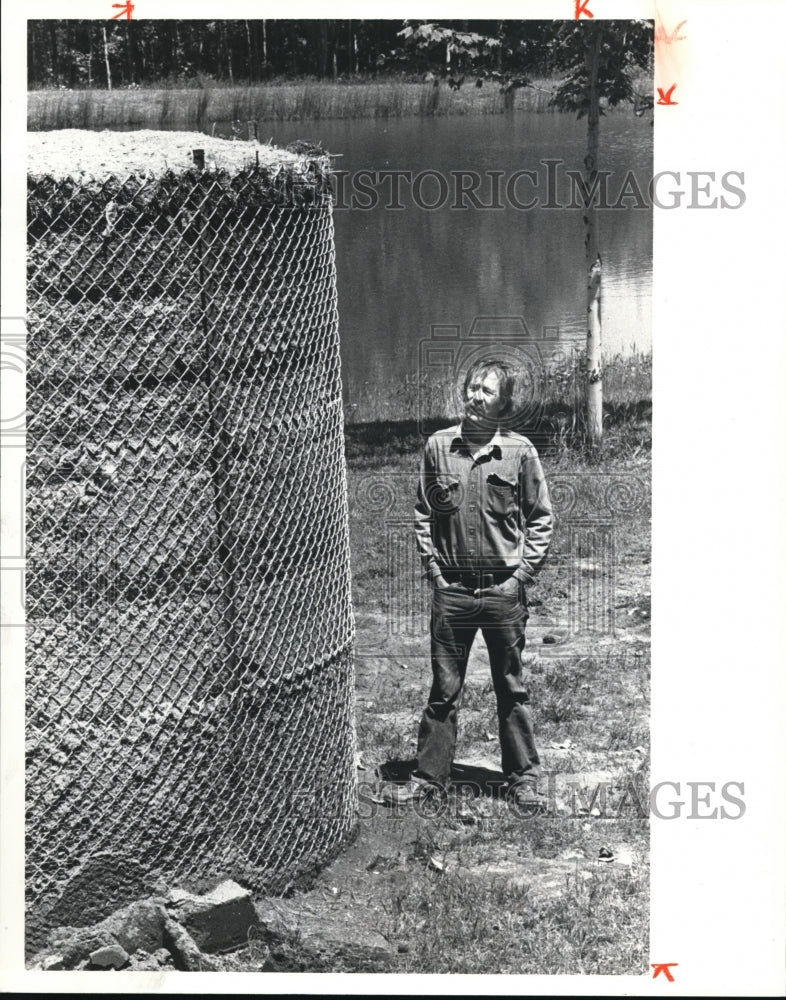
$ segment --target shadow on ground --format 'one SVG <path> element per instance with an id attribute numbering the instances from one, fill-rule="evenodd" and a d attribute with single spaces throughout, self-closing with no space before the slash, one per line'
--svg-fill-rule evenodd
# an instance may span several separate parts
<path id="1" fill-rule="evenodd" d="M 498 798 L 506 786 L 505 777 L 501 771 L 468 763 L 454 762 L 451 773 L 451 783 L 457 792 L 467 795 Z M 409 759 L 391 759 L 377 767 L 380 780 L 399 784 L 407 782 L 418 764 L 414 757 Z"/>

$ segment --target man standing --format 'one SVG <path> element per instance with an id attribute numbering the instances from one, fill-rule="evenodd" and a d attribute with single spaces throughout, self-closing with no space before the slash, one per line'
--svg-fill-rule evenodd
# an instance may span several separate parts
<path id="1" fill-rule="evenodd" d="M 513 411 L 514 376 L 505 362 L 489 359 L 471 365 L 464 383 L 464 414 L 461 423 L 435 433 L 427 441 L 422 459 L 415 511 L 416 539 L 432 589 L 431 652 L 433 683 L 419 729 L 417 770 L 398 801 L 421 797 L 449 783 L 457 735 L 457 709 L 471 646 L 479 627 L 486 643 L 497 704 L 502 767 L 511 797 L 522 812 L 533 814 L 545 811 L 546 801 L 537 788 L 540 767 L 522 661 L 528 615 L 525 589 L 546 558 L 552 535 L 552 512 L 549 494 L 537 452 L 529 440 L 506 426 Z"/>

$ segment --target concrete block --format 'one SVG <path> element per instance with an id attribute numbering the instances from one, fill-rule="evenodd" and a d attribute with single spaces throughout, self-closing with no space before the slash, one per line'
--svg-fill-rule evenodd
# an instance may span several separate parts
<path id="1" fill-rule="evenodd" d="M 210 953 L 240 947 L 248 943 L 250 931 L 258 923 L 250 892 L 231 880 L 223 882 L 207 894 L 200 896 L 178 889 L 172 890 L 168 907 L 170 915 L 187 929 L 201 952 Z"/>

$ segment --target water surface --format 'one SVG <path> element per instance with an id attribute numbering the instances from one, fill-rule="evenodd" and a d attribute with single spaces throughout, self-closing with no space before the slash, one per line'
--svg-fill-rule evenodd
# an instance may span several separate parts
<path id="1" fill-rule="evenodd" d="M 556 202 L 565 206 L 571 201 L 565 170 L 581 170 L 586 144 L 586 121 L 564 113 L 517 112 L 502 116 L 344 120 L 266 124 L 264 138 L 283 145 L 301 137 L 317 141 L 336 154 L 336 168 L 349 174 L 341 183 L 342 201 L 335 214 L 340 321 L 344 383 L 350 399 L 368 382 L 382 390 L 417 370 L 421 341 L 428 339 L 433 325 L 458 326 L 466 337 L 475 317 L 522 316 L 532 336 L 546 335 L 581 341 L 585 331 L 585 295 L 584 232 L 581 208 L 547 208 L 546 159 L 564 161 L 551 168 L 559 180 Z M 629 197 L 619 209 L 600 212 L 600 243 L 603 260 L 603 350 L 624 353 L 651 349 L 652 210 L 633 207 L 637 198 Z M 601 168 L 612 172 L 609 182 L 612 203 L 618 198 L 625 175 L 632 170 L 645 196 L 652 168 L 652 130 L 649 120 L 636 118 L 631 112 L 613 111 L 601 120 Z M 374 194 L 353 193 L 351 175 L 361 170 L 438 171 L 447 177 L 449 195 L 446 201 L 435 177 L 421 179 L 420 203 L 439 205 L 432 211 L 418 206 L 407 178 L 399 182 L 401 209 L 386 207 L 392 182 L 364 181 Z M 476 194 L 483 205 L 493 204 L 491 171 L 502 171 L 500 209 L 456 208 L 456 170 L 478 171 L 484 181 Z M 505 196 L 505 184 L 515 171 L 536 170 L 537 186 L 525 178 L 517 182 L 514 194 L 523 204 L 540 194 L 541 206 L 520 211 Z M 376 195 L 379 204 L 361 209 Z"/>

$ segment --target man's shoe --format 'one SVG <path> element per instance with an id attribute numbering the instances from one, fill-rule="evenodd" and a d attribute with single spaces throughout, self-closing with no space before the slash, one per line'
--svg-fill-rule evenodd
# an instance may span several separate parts
<path id="1" fill-rule="evenodd" d="M 521 815 L 526 817 L 544 815 L 548 812 L 548 799 L 540 793 L 532 782 L 527 781 L 518 784 L 509 789 L 508 796 L 509 801 L 515 810 Z"/>

